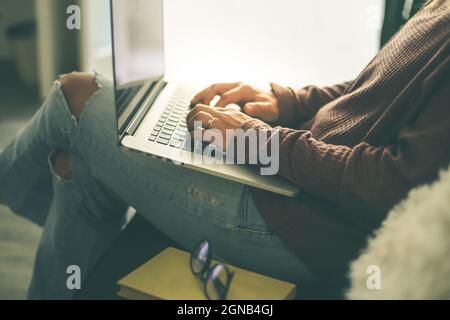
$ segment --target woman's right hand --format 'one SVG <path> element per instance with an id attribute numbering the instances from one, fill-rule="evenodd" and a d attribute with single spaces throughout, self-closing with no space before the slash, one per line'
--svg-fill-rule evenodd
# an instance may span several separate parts
<path id="1" fill-rule="evenodd" d="M 221 96 L 215 107 L 224 108 L 231 104 L 236 104 L 240 106 L 246 114 L 254 118 L 257 118 L 266 122 L 276 122 L 279 117 L 279 110 L 277 98 L 275 96 L 272 92 L 265 92 L 243 83 L 226 83 L 222 84 L 214 84 L 197 94 L 193 99 L 191 103 L 191 107 L 194 107 L 199 104 L 210 105 L 211 101 L 217 96 Z"/>

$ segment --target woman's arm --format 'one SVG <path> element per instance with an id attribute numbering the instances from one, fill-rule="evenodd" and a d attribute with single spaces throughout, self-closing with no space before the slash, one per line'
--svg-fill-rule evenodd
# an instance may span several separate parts
<path id="1" fill-rule="evenodd" d="M 320 108 L 343 95 L 351 84 L 351 82 L 347 82 L 328 87 L 308 86 L 295 92 L 292 88 L 287 87 L 283 87 L 273 83 L 271 85 L 272 91 L 278 102 L 279 113 L 280 115 L 277 124 L 283 126 L 290 126 L 297 123 L 307 121 L 314 117 Z"/>
<path id="2" fill-rule="evenodd" d="M 450 150 L 448 139 L 450 135 L 450 124 L 449 99 L 450 85 L 446 77 L 430 97 L 413 123 L 405 125 L 391 144 L 382 146 L 374 146 L 364 142 L 352 147 L 328 144 L 315 139 L 311 132 L 284 128 L 274 128 L 263 122 L 236 111 L 199 105 L 188 116 L 188 125 L 190 130 L 194 130 L 194 122 L 198 121 L 206 128 L 220 130 L 225 138 L 227 129 L 238 129 L 262 131 L 269 137 L 279 139 L 279 150 L 270 150 L 270 152 L 279 152 L 280 167 L 279 174 L 302 188 L 306 192 L 335 203 L 345 210 L 353 221 L 377 226 L 391 207 L 405 196 L 412 187 L 429 181 L 437 176 L 438 169 L 447 165 L 450 161 Z M 264 154 L 264 150 L 251 149 L 253 157 L 247 157 L 254 160 L 254 153 Z M 223 141 L 223 146 L 227 146 L 229 141 Z M 266 147 L 272 146 L 270 139 Z M 318 100 L 323 102 L 326 98 Z"/>
<path id="3" fill-rule="evenodd" d="M 448 101 L 449 84 L 445 83 L 430 99 L 414 123 L 404 127 L 392 144 L 384 146 L 373 146 L 366 143 L 361 143 L 352 148 L 344 146 L 327 144 L 316 140 L 310 132 L 287 129 L 273 129 L 259 120 L 248 120 L 242 128 L 262 130 L 274 138 L 279 133 L 280 145 L 280 175 L 300 186 L 306 192 L 321 197 L 338 204 L 351 215 L 353 220 L 373 224 L 377 224 L 384 218 L 384 214 L 396 203 L 403 198 L 412 187 L 427 182 L 436 177 L 439 169 L 450 164 L 450 115 Z"/>

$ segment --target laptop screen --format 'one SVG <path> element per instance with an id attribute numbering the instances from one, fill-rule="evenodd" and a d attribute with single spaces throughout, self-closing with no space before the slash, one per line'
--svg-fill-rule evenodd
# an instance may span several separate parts
<path id="1" fill-rule="evenodd" d="M 120 88 L 132 82 L 151 79 L 158 79 L 162 77 L 164 72 L 164 50 L 163 27 L 163 0 L 111 0 L 112 9 L 115 81 L 117 87 Z"/>

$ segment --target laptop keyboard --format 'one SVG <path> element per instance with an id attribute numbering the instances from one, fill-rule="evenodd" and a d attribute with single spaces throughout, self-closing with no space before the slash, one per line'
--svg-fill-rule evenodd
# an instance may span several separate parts
<path id="1" fill-rule="evenodd" d="M 143 86 L 144 85 L 136 85 L 138 86 L 134 86 L 118 90 L 117 95 L 117 103 L 116 101 L 117 109 L 117 115 L 121 115 L 125 109 L 131 102 L 136 95 Z"/>
<path id="2" fill-rule="evenodd" d="M 163 145 L 167 145 L 179 149 L 183 147 L 188 129 L 187 130 L 186 118 L 190 104 L 191 93 L 187 91 L 178 90 L 172 97 L 151 134 L 148 141 L 156 142 Z"/>

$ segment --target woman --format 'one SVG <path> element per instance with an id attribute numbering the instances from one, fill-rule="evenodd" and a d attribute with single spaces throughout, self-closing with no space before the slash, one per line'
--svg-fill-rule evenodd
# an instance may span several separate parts
<path id="1" fill-rule="evenodd" d="M 192 102 L 193 108 L 187 119 L 191 129 L 194 121 L 202 121 L 204 126 L 222 130 L 240 128 L 262 130 L 269 134 L 280 133 L 280 175 L 299 185 L 303 191 L 301 198 L 289 199 L 255 190 L 227 181 L 196 173 L 119 148 L 113 139 L 116 135 L 112 84 L 99 76 L 90 74 L 69 74 L 57 81 L 42 107 L 23 132 L 0 153 L 0 202 L 7 204 L 17 213 L 45 225 L 43 237 L 37 254 L 33 279 L 29 292 L 29 298 L 70 298 L 73 293 L 66 288 L 66 270 L 69 265 L 79 265 L 84 278 L 123 227 L 126 206 L 132 205 L 157 227 L 185 248 L 191 249 L 200 238 L 210 239 L 218 255 L 236 265 L 290 281 L 340 280 L 344 277 L 349 261 L 355 257 L 368 235 L 385 217 L 389 209 L 413 187 L 434 180 L 439 169 L 450 163 L 450 150 L 447 140 L 450 135 L 449 31 L 450 27 L 449 0 L 434 0 L 404 27 L 382 50 L 354 81 L 327 88 L 307 87 L 298 91 L 272 84 L 272 92 L 264 92 L 243 84 L 217 84 L 199 93 Z M 230 103 L 242 104 L 244 113 L 224 109 Z M 208 106 L 215 95 L 222 96 L 215 108 Z"/>

